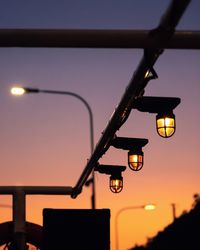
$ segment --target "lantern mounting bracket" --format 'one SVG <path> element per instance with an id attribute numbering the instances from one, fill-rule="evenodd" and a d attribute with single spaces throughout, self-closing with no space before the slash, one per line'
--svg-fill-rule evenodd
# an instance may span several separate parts
<path id="1" fill-rule="evenodd" d="M 138 97 L 135 101 L 132 108 L 142 112 L 157 113 L 161 113 L 171 111 L 176 108 L 181 101 L 181 99 L 177 97 L 159 97 L 145 96 L 141 96 L 143 97 Z"/>
<path id="2" fill-rule="evenodd" d="M 116 148 L 126 150 L 131 150 L 133 148 L 141 148 L 145 146 L 148 142 L 148 139 L 141 138 L 137 138 L 121 137 L 115 137 L 112 141 L 111 145 L 115 147 Z"/>
<path id="3" fill-rule="evenodd" d="M 125 171 L 126 167 L 127 166 L 115 165 L 105 165 L 99 164 L 101 165 L 97 165 L 94 170 L 99 172 L 100 173 L 109 175 L 113 175 L 118 174 L 124 171 Z"/>

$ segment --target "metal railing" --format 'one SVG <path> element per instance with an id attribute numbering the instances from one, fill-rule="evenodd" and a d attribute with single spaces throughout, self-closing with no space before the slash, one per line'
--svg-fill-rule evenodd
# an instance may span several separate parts
<path id="1" fill-rule="evenodd" d="M 13 238 L 15 246 L 15 250 L 26 250 L 26 199 L 26 195 L 71 195 L 72 193 L 72 187 L 52 186 L 0 186 L 0 194 L 3 195 L 12 195 L 13 203 Z"/>

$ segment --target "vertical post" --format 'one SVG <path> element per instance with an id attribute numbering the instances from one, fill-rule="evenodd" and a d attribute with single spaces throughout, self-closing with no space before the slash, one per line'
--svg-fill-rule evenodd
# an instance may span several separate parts
<path id="1" fill-rule="evenodd" d="M 88 108 L 90 123 L 90 139 L 91 151 L 91 155 L 93 154 L 94 148 L 94 131 L 93 118 L 93 114 L 91 109 L 89 105 L 88 105 L 87 109 Z M 94 209 L 96 208 L 96 201 L 95 184 L 95 174 L 94 169 L 93 167 L 92 176 L 92 187 L 91 204 L 91 208 Z"/>
<path id="2" fill-rule="evenodd" d="M 88 111 L 89 116 L 90 134 L 90 138 L 91 156 L 92 156 L 94 149 L 94 128 L 93 117 L 93 113 L 91 108 L 87 101 L 81 96 L 73 92 L 66 91 L 48 90 L 39 89 L 27 88 L 23 88 L 25 89 L 27 93 L 40 93 L 53 94 L 70 95 L 78 99 L 84 104 Z M 92 175 L 91 180 L 92 187 L 91 204 L 91 208 L 94 209 L 96 208 L 96 202 L 95 183 L 95 178 L 94 167 L 92 171 L 91 170 Z"/>
<path id="3" fill-rule="evenodd" d="M 26 244 L 26 227 L 25 208 L 25 192 L 21 189 L 16 188 L 16 189 L 13 194 L 13 221 L 14 225 L 13 229 L 14 233 L 13 246 L 14 250 L 25 250 L 27 249 Z"/>
<path id="4" fill-rule="evenodd" d="M 176 204 L 174 203 L 171 204 L 172 208 L 173 222 L 176 218 Z"/>

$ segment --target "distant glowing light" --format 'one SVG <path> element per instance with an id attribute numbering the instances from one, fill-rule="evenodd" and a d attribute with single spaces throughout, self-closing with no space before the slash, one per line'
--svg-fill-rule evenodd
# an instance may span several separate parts
<path id="1" fill-rule="evenodd" d="M 21 87 L 14 87 L 12 88 L 11 89 L 11 94 L 13 95 L 20 96 L 24 94 L 25 93 L 25 89 Z"/>
<path id="2" fill-rule="evenodd" d="M 145 210 L 153 210 L 157 207 L 153 204 L 146 204 L 144 207 Z"/>

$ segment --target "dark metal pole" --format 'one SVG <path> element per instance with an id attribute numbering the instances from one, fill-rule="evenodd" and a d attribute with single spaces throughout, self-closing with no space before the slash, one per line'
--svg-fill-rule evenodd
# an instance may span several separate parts
<path id="1" fill-rule="evenodd" d="M 31 47 L 40 48 L 44 47 L 49 48 L 120 48 L 124 49 L 139 48 L 157 48 L 157 40 L 150 36 L 149 35 L 150 30 L 81 30 L 64 30 L 56 29 L 58 30 L 50 29 L 0 29 L 0 47 Z M 200 31 L 188 30 L 184 30 L 180 31 L 175 31 L 173 36 L 167 45 L 166 43 L 164 48 L 169 49 L 200 49 Z"/>
<path id="2" fill-rule="evenodd" d="M 71 186 L 0 186 L 0 194 L 3 195 L 16 195 L 21 193 L 22 192 L 27 195 L 71 195 L 73 190 Z"/>
<path id="3" fill-rule="evenodd" d="M 18 188 L 18 189 L 14 191 L 13 196 L 13 219 L 14 227 L 13 225 L 14 235 L 14 242 L 11 243 L 14 244 L 14 249 L 17 250 L 25 250 L 27 249 L 26 244 L 26 218 L 25 213 L 26 215 L 25 206 L 26 208 L 25 199 L 25 192 L 21 189 Z"/>
<path id="4" fill-rule="evenodd" d="M 113 138 L 116 132 L 122 125 L 125 122 L 129 115 L 133 106 L 135 99 L 144 94 L 144 90 L 148 82 L 152 78 L 148 77 L 148 74 L 152 69 L 156 61 L 160 55 L 164 50 L 160 48 L 165 48 L 173 34 L 176 26 L 180 18 L 181 17 L 190 1 L 188 0 L 176 0 L 171 3 L 165 14 L 162 18 L 158 27 L 148 35 L 155 37 L 154 38 L 157 43 L 157 48 L 145 50 L 144 55 L 133 76 L 119 104 L 113 114 L 97 145 L 92 155 L 84 169 L 77 183 L 74 188 L 72 196 L 74 199 L 81 192 L 82 188 L 93 169 L 97 165 L 98 161 L 102 156 L 108 149 Z"/>
<path id="5" fill-rule="evenodd" d="M 172 208 L 172 212 L 173 220 L 174 222 L 176 218 L 176 204 L 174 203 L 171 204 Z"/>

